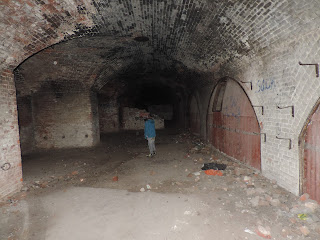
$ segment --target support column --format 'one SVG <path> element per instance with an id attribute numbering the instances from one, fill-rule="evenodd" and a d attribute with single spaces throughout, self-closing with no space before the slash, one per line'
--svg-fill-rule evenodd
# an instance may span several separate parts
<path id="1" fill-rule="evenodd" d="M 0 200 L 7 196 L 15 192 L 19 191 L 22 185 L 22 175 L 21 158 L 18 123 L 17 115 L 16 92 L 14 82 L 14 74 L 9 70 L 2 70 L 0 78 Z"/>

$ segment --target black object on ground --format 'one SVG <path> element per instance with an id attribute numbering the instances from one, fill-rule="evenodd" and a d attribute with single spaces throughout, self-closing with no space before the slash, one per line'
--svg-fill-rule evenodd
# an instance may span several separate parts
<path id="1" fill-rule="evenodd" d="M 226 164 L 210 163 L 204 163 L 204 166 L 200 169 L 205 170 L 213 169 L 216 170 L 225 170 L 227 166 Z"/>

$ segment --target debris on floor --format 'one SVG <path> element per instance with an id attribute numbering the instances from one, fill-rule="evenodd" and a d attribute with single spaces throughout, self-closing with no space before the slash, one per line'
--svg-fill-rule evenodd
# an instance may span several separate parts
<path id="1" fill-rule="evenodd" d="M 205 174 L 207 175 L 218 176 L 223 176 L 223 174 L 220 170 L 216 170 L 210 169 L 209 170 L 205 170 Z"/>
<path id="2" fill-rule="evenodd" d="M 229 158 L 215 150 L 207 148 L 204 144 L 189 134 L 177 134 L 169 137 L 160 132 L 158 139 L 158 154 L 156 158 L 152 159 L 144 157 L 148 150 L 145 140 L 133 132 L 131 136 L 125 135 L 117 140 L 113 138 L 92 149 L 80 150 L 64 150 L 58 153 L 32 156 L 24 167 L 24 182 L 22 191 L 25 195 L 24 201 L 32 196 L 40 196 L 44 193 L 51 193 L 61 189 L 66 192 L 69 187 L 112 189 L 138 193 L 140 197 L 145 197 L 149 194 L 158 193 L 165 195 L 178 194 L 186 198 L 182 201 L 188 202 L 189 196 L 195 196 L 210 205 L 205 211 L 220 209 L 222 214 L 213 219 L 219 222 L 226 222 L 234 224 L 234 229 L 237 239 L 269 239 L 291 239 L 298 240 L 311 239 L 320 239 L 320 209 L 318 203 L 310 199 L 308 194 L 297 197 L 281 188 L 276 181 L 269 180 L 262 176 L 259 172 Z M 18 198 L 12 198 L 11 202 L 6 202 L 6 206 L 0 206 L 0 212 L 5 212 L 19 204 Z M 181 215 L 192 218 L 198 216 L 194 209 L 183 208 Z M 19 224 L 18 220 L 13 218 L 9 211 L 3 221 L 7 219 L 14 219 L 12 226 Z M 175 222 L 177 229 L 181 226 L 180 222 Z M 7 239 L 9 235 L 4 238 L 0 235 L 0 239 Z M 171 144 L 178 140 L 179 144 Z M 210 155 L 206 154 L 208 149 L 210 150 Z M 230 226 L 226 223 L 225 230 Z M 183 214 L 187 211 L 193 214 Z M 37 216 L 30 216 L 33 220 Z M 194 151 L 188 151 L 194 147 Z M 222 165 L 225 169 L 219 169 Z M 200 170 L 202 164 L 204 169 Z M 17 237 L 11 239 L 20 239 Z M 164 202 L 164 206 L 168 203 Z"/>
<path id="3" fill-rule="evenodd" d="M 259 225 L 256 231 L 257 235 L 264 238 L 269 239 L 271 239 L 271 236 L 270 230 L 269 226 L 267 230 L 265 227 Z"/>
<path id="4" fill-rule="evenodd" d="M 211 162 L 213 163 L 204 163 L 203 167 L 200 169 L 204 170 L 208 170 L 210 169 L 217 170 L 225 170 L 227 166 L 225 165 L 227 164 L 222 164 Z"/>

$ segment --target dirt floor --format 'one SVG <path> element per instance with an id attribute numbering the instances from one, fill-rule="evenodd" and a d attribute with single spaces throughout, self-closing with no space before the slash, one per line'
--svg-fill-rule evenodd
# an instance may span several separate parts
<path id="1" fill-rule="evenodd" d="M 60 150 L 32 154 L 23 157 L 23 168 L 24 186 L 21 192 L 0 204 L 0 239 L 67 240 L 115 239 L 119 240 L 154 239 L 168 240 L 179 239 L 183 240 L 210 239 L 224 240 L 261 239 L 320 239 L 320 210 L 317 203 L 311 200 L 305 195 L 301 198 L 295 196 L 279 187 L 276 183 L 265 178 L 258 172 L 228 158 L 203 144 L 195 137 L 189 134 L 171 130 L 157 131 L 158 136 L 156 140 L 157 154 L 154 158 L 145 157 L 148 153 L 147 144 L 142 132 L 130 132 L 104 135 L 100 145 L 93 148 Z M 225 163 L 228 167 L 221 172 L 223 176 L 206 175 L 201 168 L 203 163 Z"/>

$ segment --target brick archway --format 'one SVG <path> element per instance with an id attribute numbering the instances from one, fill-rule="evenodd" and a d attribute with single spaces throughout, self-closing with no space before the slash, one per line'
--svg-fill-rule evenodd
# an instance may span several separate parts
<path id="1" fill-rule="evenodd" d="M 319 159 L 320 155 L 320 137 L 319 133 L 320 129 L 320 99 L 319 99 L 312 110 L 303 128 L 299 137 L 300 153 L 300 193 L 308 193 L 310 196 L 310 198 L 320 202 L 320 163 Z"/>
<path id="2" fill-rule="evenodd" d="M 221 80 L 216 86 L 214 90 L 210 101 L 207 120 L 208 132 L 208 140 L 213 146 L 222 152 L 255 168 L 259 170 L 261 169 L 261 146 L 260 127 L 255 112 L 249 99 L 245 92 L 242 88 L 236 81 L 228 79 L 229 80 Z"/>

